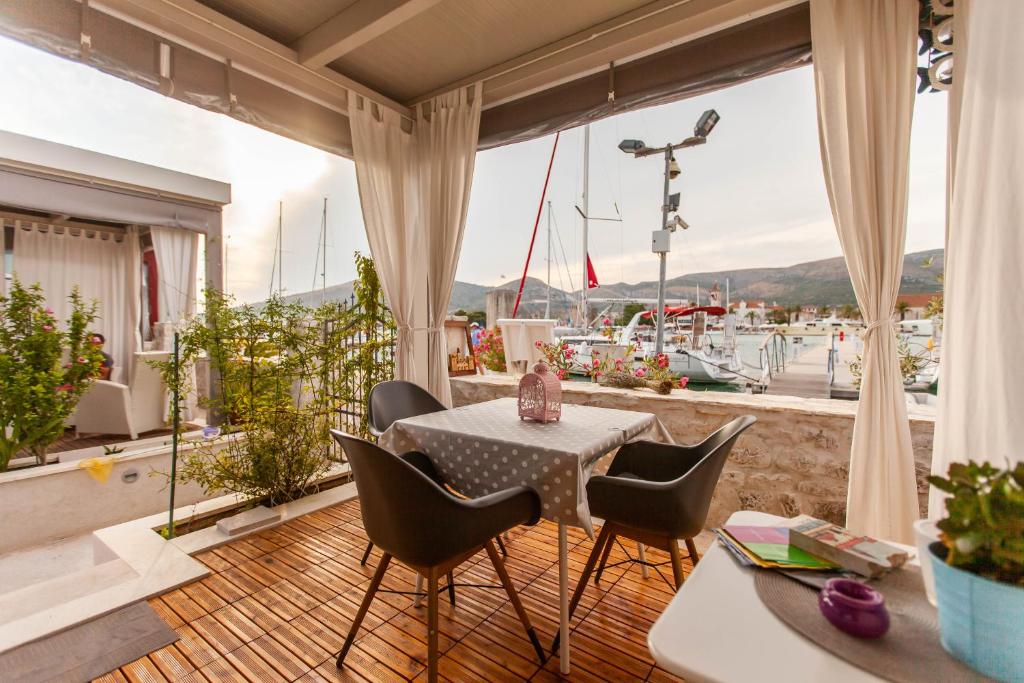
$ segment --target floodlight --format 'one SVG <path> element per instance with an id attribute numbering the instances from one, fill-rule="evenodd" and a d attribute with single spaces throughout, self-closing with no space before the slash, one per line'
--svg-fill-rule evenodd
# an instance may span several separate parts
<path id="1" fill-rule="evenodd" d="M 647 148 L 644 142 L 640 140 L 630 139 L 626 139 L 619 143 L 618 148 L 623 152 L 633 154 Z"/>
<path id="2" fill-rule="evenodd" d="M 694 132 L 695 136 L 700 137 L 707 137 L 719 121 L 720 117 L 714 109 L 709 109 L 702 114 L 695 127 Z"/>

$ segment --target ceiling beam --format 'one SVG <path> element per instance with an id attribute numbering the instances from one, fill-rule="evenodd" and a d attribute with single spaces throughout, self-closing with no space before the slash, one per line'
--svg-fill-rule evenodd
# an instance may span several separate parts
<path id="1" fill-rule="evenodd" d="M 409 100 L 406 104 L 412 107 L 437 95 L 480 80 L 484 82 L 483 107 L 487 109 L 607 68 L 609 63 L 624 63 L 747 22 L 777 11 L 801 4 L 807 0 L 656 0 L 651 3 L 522 55 Z"/>
<path id="2" fill-rule="evenodd" d="M 156 34 L 224 61 L 230 60 L 233 66 L 343 113 L 347 112 L 348 93 L 356 93 L 411 118 L 411 113 L 407 107 L 360 83 L 326 67 L 312 68 L 299 63 L 296 51 L 194 0 L 90 0 L 90 8 L 106 13 Z"/>
<path id="3" fill-rule="evenodd" d="M 322 67 L 391 30 L 406 21 L 437 4 L 441 0 L 357 0 L 354 4 L 298 39 L 293 45 L 298 54 L 298 61 L 308 67 Z"/>

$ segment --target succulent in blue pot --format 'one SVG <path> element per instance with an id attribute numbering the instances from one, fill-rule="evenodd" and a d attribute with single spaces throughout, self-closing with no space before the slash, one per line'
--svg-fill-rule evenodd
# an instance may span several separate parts
<path id="1" fill-rule="evenodd" d="M 947 477 L 931 476 L 928 482 L 950 495 L 946 501 L 947 516 L 938 523 L 940 542 L 931 545 L 942 643 L 946 650 L 985 675 L 1003 681 L 1024 681 L 1024 569 L 1024 463 L 1017 463 L 1013 468 L 1001 469 L 991 464 L 971 462 L 951 464 Z"/>

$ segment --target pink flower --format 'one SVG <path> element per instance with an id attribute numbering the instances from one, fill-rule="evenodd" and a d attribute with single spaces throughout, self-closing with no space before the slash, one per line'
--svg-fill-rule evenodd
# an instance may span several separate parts
<path id="1" fill-rule="evenodd" d="M 621 370 L 623 366 L 623 360 L 621 359 L 617 359 L 616 358 L 615 363 L 616 370 Z"/>
<path id="2" fill-rule="evenodd" d="M 644 368 L 638 368 L 635 372 L 635 376 L 639 378 L 641 378 L 645 377 L 646 373 L 646 369 Z"/>
<path id="3" fill-rule="evenodd" d="M 573 357 L 575 355 L 575 351 L 571 348 L 567 348 L 564 350 L 564 354 L 565 358 L 569 359 Z"/>
<path id="4" fill-rule="evenodd" d="M 47 315 L 51 315 L 51 317 L 54 313 L 54 309 L 48 307 L 44 309 L 44 311 Z"/>
<path id="5" fill-rule="evenodd" d="M 556 376 L 557 376 L 559 380 L 563 380 L 566 378 L 567 374 L 565 370 L 564 369 L 560 369 L 556 371 Z"/>
<path id="6" fill-rule="evenodd" d="M 657 363 L 658 367 L 663 369 L 668 367 L 669 363 L 668 357 L 664 353 L 658 354 L 657 359 Z"/>
<path id="7" fill-rule="evenodd" d="M 685 376 L 681 377 L 679 381 L 679 385 L 680 389 L 684 389 L 688 386 L 689 378 Z"/>
<path id="8" fill-rule="evenodd" d="M 604 373 L 600 372 L 596 372 L 595 377 L 598 378 L 602 377 Z"/>
<path id="9" fill-rule="evenodd" d="M 65 369 L 71 369 L 73 366 L 73 364 L 71 363 L 66 363 L 64 366 Z"/>
<path id="10" fill-rule="evenodd" d="M 57 386 L 54 391 L 60 392 L 64 392 L 69 391 L 73 388 L 71 384 L 62 384 L 64 385 Z"/>
<path id="11" fill-rule="evenodd" d="M 87 364 L 88 360 L 83 356 L 79 356 L 77 360 L 78 364 Z"/>
<path id="12" fill-rule="evenodd" d="M 53 330 L 53 326 L 48 324 L 44 324 L 41 329 L 45 332 L 49 332 Z"/>
<path id="13" fill-rule="evenodd" d="M 538 340 L 535 343 L 535 347 L 539 349 L 542 348 L 543 344 L 542 341 Z"/>

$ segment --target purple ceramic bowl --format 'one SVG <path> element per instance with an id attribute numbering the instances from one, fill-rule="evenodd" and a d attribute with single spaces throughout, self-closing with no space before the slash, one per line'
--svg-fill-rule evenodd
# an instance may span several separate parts
<path id="1" fill-rule="evenodd" d="M 890 618 L 884 603 L 884 595 L 867 585 L 851 579 L 834 578 L 828 580 L 819 594 L 819 607 L 822 613 L 834 626 L 851 635 L 862 638 L 877 638 L 886 633 L 890 624 Z"/>

